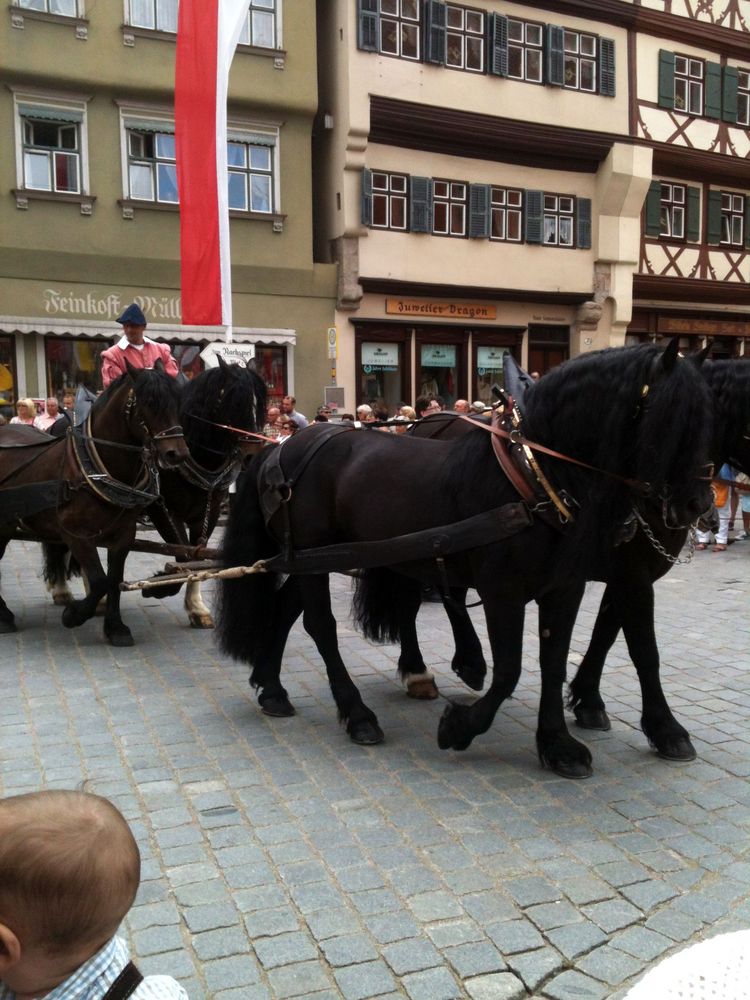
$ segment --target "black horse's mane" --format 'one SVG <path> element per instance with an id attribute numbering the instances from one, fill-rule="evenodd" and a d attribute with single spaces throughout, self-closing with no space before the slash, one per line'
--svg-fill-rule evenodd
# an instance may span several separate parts
<path id="1" fill-rule="evenodd" d="M 180 411 L 182 424 L 188 446 L 195 459 L 208 468 L 218 466 L 228 454 L 236 440 L 236 435 L 213 425 L 218 423 L 250 431 L 262 430 L 266 404 L 266 384 L 254 369 L 232 364 L 204 370 L 183 388 Z"/>
<path id="2" fill-rule="evenodd" d="M 682 484 L 696 474 L 684 457 L 707 451 L 711 424 L 711 407 L 708 386 L 692 362 L 679 358 L 669 376 L 664 374 L 660 363 L 661 350 L 651 345 L 588 352 L 553 369 L 529 389 L 525 397 L 524 431 L 527 438 L 602 470 L 596 473 L 537 452 L 536 458 L 554 487 L 568 492 L 581 506 L 574 525 L 564 532 L 570 560 L 577 565 L 587 561 L 595 562 L 600 551 L 610 550 L 616 534 L 631 509 L 636 495 L 619 479 L 603 473 L 607 472 L 653 484 Z M 442 487 L 456 495 L 464 482 L 470 481 L 485 494 L 480 499 L 487 508 L 497 505 L 497 475 L 476 476 L 477 461 L 496 464 L 485 434 L 473 433 L 462 439 L 463 454 L 445 467 Z"/>
<path id="3" fill-rule="evenodd" d="M 179 404 L 179 389 L 176 380 L 160 369 L 139 369 L 134 378 L 137 402 L 157 419 L 166 418 Z M 96 413 L 105 407 L 130 377 L 126 372 L 112 382 L 96 399 L 92 406 L 92 413 Z"/>
<path id="4" fill-rule="evenodd" d="M 738 359 L 723 359 L 705 362 L 703 372 L 712 393 L 715 418 L 712 458 L 718 468 L 725 460 L 750 475 L 750 440 L 746 440 L 750 432 L 750 360 Z M 745 442 L 744 447 L 739 447 L 737 442 Z"/>

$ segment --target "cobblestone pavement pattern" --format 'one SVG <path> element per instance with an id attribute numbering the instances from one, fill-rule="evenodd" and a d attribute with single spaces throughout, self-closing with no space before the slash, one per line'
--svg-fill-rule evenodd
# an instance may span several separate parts
<path id="1" fill-rule="evenodd" d="M 353 745 L 338 725 L 321 660 L 300 627 L 292 633 L 283 676 L 299 714 L 293 719 L 268 719 L 260 713 L 243 667 L 218 655 L 211 633 L 190 630 L 177 598 L 161 603 L 127 594 L 122 604 L 138 646 L 116 651 L 102 643 L 100 619 L 69 633 L 45 595 L 36 546 L 13 542 L 3 563 L 3 588 L 21 631 L 0 638 L 0 789 L 4 795 L 45 787 L 73 787 L 82 781 L 117 803 L 133 826 L 143 854 L 143 885 L 125 928 L 143 971 L 171 973 L 184 983 L 192 1000 L 409 998 L 413 1000 L 620 997 L 644 969 L 690 941 L 750 924 L 750 664 L 748 616 L 750 549 L 749 541 L 733 544 L 725 554 L 702 552 L 657 585 L 657 619 L 667 697 L 697 744 L 699 760 L 682 766 L 657 759 L 639 729 L 639 689 L 623 644 L 617 644 L 602 689 L 614 724 L 610 734 L 586 734 L 594 755 L 595 776 L 586 782 L 566 781 L 541 768 L 533 749 L 538 690 L 534 609 L 529 610 L 523 675 L 514 699 L 503 706 L 491 731 L 462 754 L 437 750 L 436 727 L 445 702 L 410 702 L 395 677 L 395 647 L 371 647 L 354 632 L 347 619 L 350 582 L 338 576 L 333 583 L 344 659 L 386 733 L 386 743 L 369 749 Z M 450 671 L 451 639 L 443 609 L 429 603 L 420 610 L 420 634 L 444 696 L 470 696 Z M 573 661 L 584 652 L 602 591 L 592 584 L 575 632 Z M 156 566 L 153 556 L 129 559 L 131 580 Z"/>

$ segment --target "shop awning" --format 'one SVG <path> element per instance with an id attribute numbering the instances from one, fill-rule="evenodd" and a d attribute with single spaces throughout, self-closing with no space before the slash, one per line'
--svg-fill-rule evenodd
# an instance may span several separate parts
<path id="1" fill-rule="evenodd" d="M 16 317 L 0 316 L 0 333 L 38 334 L 45 336 L 100 338 L 112 340 L 121 336 L 120 327 L 112 320 L 94 321 L 44 317 Z M 188 326 L 177 324 L 149 323 L 146 331 L 148 336 L 156 340 L 199 342 L 224 342 L 224 332 L 214 327 Z M 280 346 L 296 346 L 296 330 L 284 328 L 233 327 L 233 341 L 237 343 L 247 343 Z"/>

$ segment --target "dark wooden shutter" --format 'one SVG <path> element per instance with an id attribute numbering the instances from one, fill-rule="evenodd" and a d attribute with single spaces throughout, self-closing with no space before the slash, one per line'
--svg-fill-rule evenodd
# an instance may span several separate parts
<path id="1" fill-rule="evenodd" d="M 556 25 L 547 25 L 545 35 L 545 82 L 557 86 L 563 86 L 564 82 L 563 28 Z"/>
<path id="2" fill-rule="evenodd" d="M 707 117 L 718 119 L 721 118 L 722 110 L 722 72 L 720 64 L 707 62 L 705 66 L 705 89 L 704 112 Z"/>
<path id="3" fill-rule="evenodd" d="M 718 245 L 721 243 L 722 231 L 722 195 L 720 191 L 712 190 L 708 192 L 707 217 L 707 233 L 706 242 L 711 245 Z"/>
<path id="4" fill-rule="evenodd" d="M 425 61 L 434 64 L 444 65 L 446 57 L 446 4 L 440 0 L 425 0 L 424 11 L 425 34 L 424 57 Z"/>
<path id="5" fill-rule="evenodd" d="M 485 184 L 469 184 L 469 231 L 468 235 L 472 238 L 489 238 L 489 230 L 490 186 Z"/>
<path id="6" fill-rule="evenodd" d="M 508 20 L 507 16 L 491 12 L 489 16 L 489 36 L 488 49 L 489 53 L 488 68 L 491 74 L 507 78 L 508 72 Z"/>
<path id="7" fill-rule="evenodd" d="M 660 50 L 659 57 L 658 100 L 659 107 L 674 109 L 674 85 L 675 63 L 675 53 L 665 50 Z"/>
<path id="8" fill-rule="evenodd" d="M 591 248 L 592 242 L 592 204 L 591 199 L 583 198 L 577 198 L 577 247 L 581 249 L 587 249 Z"/>
<path id="9" fill-rule="evenodd" d="M 527 190 L 524 198 L 525 210 L 525 238 L 527 243 L 538 244 L 542 243 L 543 229 L 543 191 Z"/>
<path id="10" fill-rule="evenodd" d="M 412 176 L 410 180 L 410 228 L 412 232 L 423 233 L 431 233 L 433 217 L 432 204 L 432 178 Z"/>
<path id="11" fill-rule="evenodd" d="M 379 7 L 378 0 L 358 0 L 358 48 L 367 51 L 379 51 Z"/>
<path id="12" fill-rule="evenodd" d="M 364 168 L 362 174 L 361 220 L 362 224 L 370 227 L 372 223 L 372 172 L 368 168 Z"/>
<path id="13" fill-rule="evenodd" d="M 655 180 L 651 183 L 646 199 L 645 226 L 645 234 L 654 237 L 658 237 L 661 232 L 661 181 Z"/>
<path id="14" fill-rule="evenodd" d="M 745 196 L 744 203 L 744 244 L 746 249 L 750 249 L 750 196 Z"/>
<path id="15" fill-rule="evenodd" d="M 615 96 L 615 44 L 614 40 L 600 37 L 598 40 L 599 70 L 599 93 L 604 96 Z"/>
<path id="16" fill-rule="evenodd" d="M 722 104 L 722 111 L 721 116 L 724 121 L 736 123 L 738 111 L 738 71 L 736 67 L 726 66 L 723 71 Z"/>
<path id="17" fill-rule="evenodd" d="M 699 242 L 701 234 L 700 205 L 700 189 L 695 187 L 687 187 L 687 239 L 691 242 Z"/>

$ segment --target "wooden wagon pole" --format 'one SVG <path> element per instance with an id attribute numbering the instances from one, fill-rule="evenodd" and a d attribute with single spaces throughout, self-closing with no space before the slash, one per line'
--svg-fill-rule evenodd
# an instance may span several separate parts
<path id="1" fill-rule="evenodd" d="M 181 573 L 167 574 L 138 581 L 120 583 L 120 591 L 149 590 L 165 584 L 200 582 L 212 579 L 236 579 L 251 574 L 267 572 L 265 560 L 260 560 L 251 566 L 237 566 L 219 570 L 210 569 L 187 573 Z"/>

